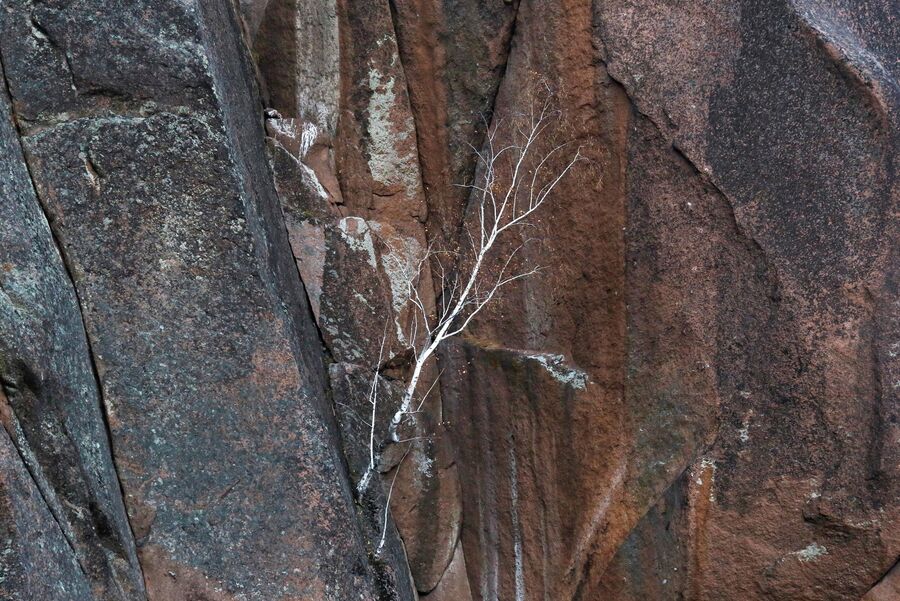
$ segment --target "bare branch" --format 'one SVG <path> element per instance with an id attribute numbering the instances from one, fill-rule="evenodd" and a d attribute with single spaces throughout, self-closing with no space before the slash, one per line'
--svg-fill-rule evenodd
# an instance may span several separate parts
<path id="1" fill-rule="evenodd" d="M 392 479 L 391 483 L 385 503 L 383 525 L 381 537 L 375 552 L 376 556 L 380 554 L 386 541 L 387 532 L 389 520 L 390 503 L 395 483 L 403 462 L 410 451 L 412 446 L 410 443 L 397 465 L 395 473 Z"/>
<path id="2" fill-rule="evenodd" d="M 376 463 L 375 434 L 377 419 L 378 391 L 379 373 L 381 366 L 387 337 L 388 327 L 388 323 L 386 321 L 380 347 L 378 361 L 373 370 L 373 374 L 368 399 L 371 405 L 371 417 L 369 435 L 369 463 L 365 473 L 358 486 L 360 492 L 366 488 L 376 468 Z"/>
<path id="3" fill-rule="evenodd" d="M 553 108 L 552 95 L 548 86 L 545 99 L 532 96 L 528 107 L 514 123 L 508 124 L 499 118 L 490 126 L 483 116 L 486 127 L 484 142 L 481 148 L 470 147 L 476 159 L 476 175 L 472 183 L 458 185 L 470 191 L 469 216 L 457 241 L 469 245 L 458 253 L 438 252 L 430 245 L 416 261 L 408 262 L 408 273 L 404 273 L 405 297 L 402 305 L 412 313 L 407 344 L 413 355 L 402 398 L 389 426 L 389 436 L 394 443 L 410 442 L 424 436 L 400 437 L 399 427 L 406 418 L 414 421 L 442 376 L 443 370 L 430 383 L 424 394 L 419 395 L 418 390 L 428 362 L 447 340 L 464 332 L 478 315 L 509 285 L 537 274 L 541 267 L 529 267 L 522 250 L 530 240 L 520 232 L 522 243 L 512 248 L 502 241 L 506 233 L 515 230 L 522 232 L 532 225 L 530 218 L 548 201 L 556 188 L 582 157 L 580 147 L 561 169 L 553 170 L 558 158 L 569 146 L 568 142 L 551 146 L 544 141 L 560 114 Z M 439 286 L 433 311 L 420 290 L 424 278 Z M 370 432 L 370 468 L 367 474 L 375 472 L 374 424 Z M 388 492 L 388 507 L 400 465 L 410 451 L 409 446 L 400 461 Z M 378 553 L 384 545 L 388 526 L 387 506 Z M 374 383 L 370 396 L 373 407 L 373 423 L 376 417 L 377 391 Z"/>

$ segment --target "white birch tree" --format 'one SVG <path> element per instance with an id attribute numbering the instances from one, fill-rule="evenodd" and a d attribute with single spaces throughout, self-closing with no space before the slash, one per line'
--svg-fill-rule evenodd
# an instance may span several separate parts
<path id="1" fill-rule="evenodd" d="M 540 266 L 517 267 L 517 258 L 529 240 L 523 233 L 536 213 L 547 203 L 556 187 L 582 157 L 577 149 L 567 159 L 562 156 L 570 145 L 565 143 L 548 147 L 545 140 L 561 118 L 548 99 L 507 127 L 502 121 L 488 128 L 483 150 L 473 149 L 477 157 L 476 181 L 466 187 L 471 189 L 468 217 L 463 228 L 462 243 L 465 250 L 460 252 L 439 251 L 430 247 L 411 263 L 405 276 L 407 304 L 411 309 L 411 321 L 404 336 L 411 358 L 411 370 L 399 405 L 389 425 L 389 436 L 394 443 L 405 442 L 400 435 L 400 425 L 418 412 L 437 383 L 437 377 L 420 396 L 424 369 L 443 343 L 466 330 L 475 317 L 487 307 L 508 284 L 538 273 Z M 369 465 L 357 488 L 360 493 L 365 491 L 377 470 L 378 454 L 376 434 L 379 371 L 376 367 L 369 393 L 372 420 L 369 441 Z M 433 273 L 438 294 L 437 311 L 431 311 L 420 293 L 426 273 Z M 516 246 L 501 242 L 517 230 L 519 242 Z M 378 362 L 380 367 L 384 350 L 384 340 Z M 384 545 L 384 533 L 378 548 Z"/>

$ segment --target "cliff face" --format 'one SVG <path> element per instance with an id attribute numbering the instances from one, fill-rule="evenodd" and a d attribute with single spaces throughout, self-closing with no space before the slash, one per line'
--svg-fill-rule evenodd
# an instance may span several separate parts
<path id="1" fill-rule="evenodd" d="M 890 0 L 663 1 L 279 0 L 126 2 L 7 0 L 0 13 L 0 397 L 0 598 L 19 600 L 376 600 L 900 600 L 900 455 L 897 144 L 900 139 L 900 15 Z M 584 155 L 534 222 L 522 260 L 544 267 L 538 275 L 514 283 L 424 367 L 424 380 L 436 384 L 403 442 L 391 444 L 388 429 L 422 331 L 411 334 L 406 276 L 424 250 L 463 247 L 475 204 L 468 191 L 488 127 L 514 121 L 538 89 L 550 91 L 562 117 L 545 150 L 569 141 Z M 431 262 L 414 284 L 423 307 L 434 309 L 442 292 Z M 365 487 L 373 439 L 382 486 Z M 372 390 L 381 398 L 370 430 Z"/>

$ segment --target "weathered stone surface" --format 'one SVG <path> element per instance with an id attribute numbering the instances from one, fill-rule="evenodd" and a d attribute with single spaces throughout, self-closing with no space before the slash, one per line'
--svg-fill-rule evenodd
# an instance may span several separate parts
<path id="1" fill-rule="evenodd" d="M 385 364 L 407 348 L 412 307 L 406 302 L 406 277 L 413 277 L 424 250 L 419 238 L 399 232 L 390 224 L 354 216 L 342 216 L 346 211 L 335 202 L 336 195 L 321 186 L 319 176 L 306 163 L 311 145 L 303 145 L 304 133 L 293 120 L 270 120 L 269 124 L 272 162 L 291 247 L 298 270 L 303 279 L 320 332 L 329 352 L 336 361 L 374 367 L 381 355 Z"/>
<path id="2" fill-rule="evenodd" d="M 412 333 L 412 306 L 406 302 L 407 284 L 429 243 L 425 228 L 429 206 L 423 182 L 422 158 L 428 156 L 418 144 L 430 138 L 420 135 L 410 95 L 411 85 L 397 37 L 402 19 L 396 3 L 381 1 L 369 3 L 340 2 L 342 94 L 336 158 L 347 215 L 365 218 L 376 248 L 376 264 L 390 303 L 391 329 L 389 346 L 393 370 L 402 374 L 409 366 L 407 349 L 413 342 L 421 349 L 422 328 Z M 396 453 L 409 453 L 398 469 L 391 509 L 404 542 L 416 588 L 423 593 L 434 588 L 450 562 L 459 527 L 460 499 L 454 471 L 447 468 L 452 459 L 449 437 L 442 435 L 440 389 L 435 389 L 425 404 L 410 441 L 392 448 Z M 435 293 L 431 287 L 430 263 L 424 263 L 416 281 L 426 309 L 431 312 L 435 304 Z M 438 368 L 431 362 L 426 368 L 423 390 L 438 379 Z M 369 321 L 367 338 L 380 341 L 383 324 Z M 338 269 L 334 289 L 346 288 L 348 268 Z M 367 365 L 378 359 L 372 344 Z M 349 331 L 362 330 L 362 324 L 357 322 Z"/>
<path id="3" fill-rule="evenodd" d="M 274 171 L 294 256 L 307 288 L 322 338 L 332 358 L 339 362 L 331 368 L 360 381 L 349 387 L 343 377 L 332 381 L 336 412 L 343 427 L 343 444 L 353 478 L 357 482 L 369 451 L 368 433 L 347 431 L 347 426 L 359 425 L 351 411 L 367 416 L 368 381 L 365 375 L 378 363 L 394 377 L 402 377 L 409 363 L 413 307 L 407 300 L 409 278 L 415 279 L 424 303 L 429 310 L 434 302 L 428 263 L 416 274 L 426 247 L 424 197 L 419 168 L 418 137 L 407 92 L 404 67 L 398 51 L 389 3 L 345 3 L 340 6 L 343 39 L 341 103 L 337 142 L 311 118 L 289 119 L 279 115 L 267 120 Z M 398 471 L 391 471 L 384 484 L 395 488 L 390 503 L 407 551 L 403 556 L 420 592 L 434 589 L 450 562 L 458 536 L 460 504 L 448 437 L 440 426 L 440 390 L 434 390 L 420 415 L 417 430 L 408 435 L 412 439 L 391 447 L 383 445 L 385 430 L 400 402 L 382 405 L 377 427 L 378 466 L 389 472 L 401 456 L 405 457 Z M 288 56 L 272 47 L 256 56 L 260 65 L 293 60 L 300 64 L 288 70 L 304 73 L 322 67 L 306 63 L 335 60 L 337 55 L 320 49 Z M 361 503 L 379 515 L 378 498 L 363 498 Z M 428 364 L 426 378 L 430 385 L 437 377 L 436 366 Z M 380 520 L 363 514 L 364 527 Z M 418 327 L 417 344 L 423 343 L 423 329 Z M 268 73 L 263 78 L 281 80 L 281 75 Z"/>
<path id="4" fill-rule="evenodd" d="M 391 500 L 392 514 L 404 539 L 410 566 L 417 588 L 422 593 L 429 593 L 442 582 L 445 576 L 454 577 L 449 571 L 460 534 L 462 511 L 459 488 L 459 479 L 450 433 L 444 424 L 438 423 L 431 417 L 437 411 L 433 408 L 417 421 L 416 438 L 408 443 L 408 457 L 395 469 L 399 470 Z M 394 449 L 395 458 L 400 449 Z"/>
<path id="5" fill-rule="evenodd" d="M 354 364 L 334 363 L 328 367 L 336 414 L 351 481 L 356 489 L 360 507 L 358 513 L 376 562 L 381 584 L 397 598 L 404 601 L 415 599 L 415 588 L 404 545 L 400 538 L 393 516 L 384 511 L 396 481 L 393 474 L 386 475 L 382 486 L 382 472 L 388 472 L 391 467 L 381 460 L 382 454 L 389 443 L 388 428 L 393 413 L 399 405 L 402 388 L 399 382 L 392 382 L 374 374 L 374 368 L 365 368 Z M 376 390 L 372 391 L 373 377 L 377 379 Z M 374 470 L 369 471 L 372 459 L 376 462 Z M 363 481 L 371 483 L 360 489 Z"/>
<path id="6" fill-rule="evenodd" d="M 562 357 L 496 348 L 483 348 L 469 341 L 456 344 L 448 361 L 460 367 L 451 384 L 444 387 L 445 408 L 454 434 L 465 433 L 471 442 L 457 447 L 464 510 L 462 534 L 467 568 L 474 598 L 526 598 L 572 594 L 566 584 L 571 572 L 596 553 L 594 537 L 601 533 L 607 536 L 621 528 L 625 470 L 619 454 L 608 442 L 617 439 L 623 428 L 621 404 L 604 404 L 604 391 L 583 372 L 572 368 Z"/>
<path id="7" fill-rule="evenodd" d="M 295 0 L 242 0 L 241 5 L 268 106 L 280 112 L 284 117 L 301 119 L 330 136 L 334 136 L 339 108 L 340 84 L 339 58 L 340 54 L 337 6 L 336 0 L 318 0 L 300 3 Z"/>
<path id="8" fill-rule="evenodd" d="M 294 257 L 305 283 L 321 334 L 330 355 L 339 362 L 330 366 L 332 393 L 352 482 L 359 483 L 369 463 L 371 411 L 368 401 L 373 368 L 402 372 L 407 363 L 413 306 L 406 301 L 408 277 L 414 277 L 424 249 L 417 237 L 402 233 L 411 229 L 407 220 L 398 231 L 392 224 L 352 216 L 339 217 L 346 210 L 332 202 L 335 197 L 316 185 L 305 162 L 302 134 L 286 120 L 270 120 L 273 164 Z M 383 390 L 376 417 L 375 446 L 377 469 L 391 471 L 400 454 L 405 458 L 399 471 L 385 477 L 384 487 L 396 489 L 390 498 L 397 527 L 404 536 L 405 548 L 392 538 L 383 553 L 389 572 L 387 578 L 398 584 L 398 575 L 409 569 L 418 589 L 426 591 L 434 588 L 449 563 L 458 532 L 460 507 L 455 471 L 444 469 L 451 457 L 446 436 L 435 441 L 436 420 L 430 418 L 440 405 L 438 396 L 426 405 L 423 423 L 410 437 L 425 436 L 420 440 L 405 441 L 392 449 L 386 444 L 387 428 L 400 404 L 401 385 L 397 381 Z M 367 490 L 360 500 L 364 510 L 360 512 L 363 525 L 373 534 L 375 546 L 382 535 L 384 494 Z M 427 303 L 433 302 L 426 271 L 418 279 Z M 437 377 L 432 364 L 428 367 L 429 382 Z M 434 516 L 434 507 L 448 510 Z M 393 522 L 387 533 L 394 535 Z M 430 469 L 437 462 L 441 468 Z"/>
<path id="9" fill-rule="evenodd" d="M 658 10 L 659 2 L 598 5 L 597 32 L 614 77 L 619 78 L 662 136 L 682 152 L 719 199 L 719 230 L 734 228 L 745 251 L 712 265 L 726 268 L 713 287 L 698 282 L 683 293 L 667 289 L 666 296 L 683 307 L 697 306 L 699 290 L 710 290 L 719 309 L 706 312 L 703 328 L 717 333 L 706 345 L 715 376 L 710 389 L 719 405 L 714 444 L 703 454 L 715 477 L 710 493 L 689 504 L 703 519 L 691 525 L 680 543 L 705 549 L 683 589 L 700 599 L 747 598 L 847 599 L 861 597 L 897 558 L 897 464 L 888 441 L 895 437 L 896 391 L 883 383 L 896 380 L 896 359 L 889 350 L 896 336 L 896 163 L 898 87 L 892 62 L 898 37 L 889 3 L 768 3 L 740 2 L 719 4 L 709 10 L 684 6 Z M 638 242 L 638 233 L 671 231 L 673 212 L 679 204 L 649 190 L 628 201 L 659 223 L 635 222 L 632 263 L 664 266 L 658 257 L 675 255 L 693 235 L 651 246 Z M 664 60 L 652 48 L 673 47 Z M 664 383 L 650 363 L 651 379 Z M 645 158 L 640 152 L 629 162 L 637 164 Z"/>
<path id="10" fill-rule="evenodd" d="M 897 403 L 891 342 L 896 336 L 896 85 L 890 58 L 897 37 L 885 3 L 868 3 L 854 11 L 842 5 L 759 3 L 672 4 L 649 1 L 559 7 L 558 12 L 526 2 L 519 6 L 512 50 L 494 116 L 510 112 L 527 88 L 530 68 L 550 78 L 578 143 L 595 144 L 603 188 L 591 191 L 597 172 L 559 192 L 557 213 L 544 216 L 539 254 L 553 269 L 509 293 L 473 329 L 474 348 L 508 347 L 563 354 L 609 392 L 593 399 L 595 414 L 612 407 L 621 428 L 608 434 L 597 428 L 597 454 L 621 464 L 625 477 L 612 470 L 594 479 L 595 490 L 542 491 L 534 495 L 544 501 L 588 504 L 606 494 L 610 504 L 599 522 L 567 513 L 572 529 L 586 537 L 586 546 L 562 544 L 570 563 L 547 579 L 532 558 L 554 554 L 539 550 L 523 554 L 521 579 L 515 580 L 515 522 L 540 532 L 540 505 L 509 512 L 509 493 L 495 494 L 510 471 L 506 455 L 466 457 L 473 440 L 493 449 L 507 449 L 507 433 L 498 423 L 485 435 L 485 422 L 502 422 L 515 433 L 515 423 L 496 398 L 544 398 L 505 370 L 488 373 L 482 351 L 449 357 L 449 376 L 459 388 L 452 402 L 490 403 L 489 415 L 456 429 L 461 468 L 465 514 L 463 530 L 467 564 L 476 596 L 549 594 L 552 598 L 761 598 L 860 598 L 897 558 L 897 462 L 893 459 Z M 639 520 L 678 479 L 700 471 L 707 490 L 684 492 L 687 518 L 674 538 L 659 526 L 658 513 Z M 542 428 L 567 441 L 572 417 L 541 420 Z M 468 531 L 485 532 L 470 515 L 488 515 L 494 534 L 480 541 Z M 512 452 L 518 463 L 539 474 L 552 473 L 525 453 Z M 658 570 L 688 565 L 689 574 L 671 578 Z M 614 581 L 623 570 L 629 584 L 616 589 Z M 571 540 L 550 531 L 549 541 Z M 481 469 L 482 480 L 464 475 Z M 623 244 L 613 242 L 623 227 Z"/>
<path id="11" fill-rule="evenodd" d="M 56 78 L 26 79 L 24 71 L 50 60 L 10 44 L 2 49 L 11 91 L 24 127 L 23 141 L 32 177 L 79 291 L 107 408 L 116 460 L 151 599 L 221 598 L 226 599 L 373 599 L 377 595 L 355 519 L 324 391 L 325 379 L 320 349 L 290 252 L 265 155 L 261 111 L 253 96 L 252 81 L 234 14 L 220 3 L 131 3 L 117 12 L 110 7 L 62 5 L 47 9 L 48 54 L 64 54 L 76 82 L 75 89 Z M 32 6 L 21 2 L 5 13 L 5 31 L 16 31 L 15 40 L 31 34 Z M 111 97 L 109 104 L 86 102 L 85 91 L 98 88 Z M 156 60 L 162 63 L 157 77 L 140 76 Z"/>
<path id="12" fill-rule="evenodd" d="M 0 546 L 0 595 L 10 601 L 32 601 L 38 599 L 50 601 L 91 601 L 96 598 L 73 550 L 50 511 L 5 430 L 0 428 Z"/>
<path id="13" fill-rule="evenodd" d="M 335 410 L 345 448 L 345 453 L 352 481 L 357 484 L 364 476 L 372 460 L 370 450 L 379 456 L 389 439 L 388 427 L 394 413 L 399 405 L 403 390 L 400 382 L 390 381 L 374 374 L 374 367 L 366 368 L 355 364 L 335 363 L 329 366 L 331 388 L 335 401 Z M 373 378 L 377 378 L 376 388 L 373 390 Z M 376 456 L 376 469 L 379 467 Z"/>
<path id="14" fill-rule="evenodd" d="M 669 599 L 681 592 L 687 598 L 697 592 L 685 586 L 692 573 L 692 560 L 700 558 L 703 549 L 680 544 L 681 537 L 690 537 L 692 516 L 687 510 L 687 488 L 691 485 L 690 474 L 686 472 L 650 509 L 621 545 L 615 556 L 606 567 L 596 594 L 598 598 L 631 601 L 647 599 Z M 708 493 L 710 483 L 706 482 L 705 489 Z M 702 477 L 699 486 L 703 487 Z"/>
<path id="15" fill-rule="evenodd" d="M 564 141 L 574 140 L 585 157 L 534 219 L 534 226 L 526 233 L 536 241 L 525 249 L 524 259 L 546 267 L 544 273 L 511 287 L 473 324 L 471 341 L 448 359 L 443 394 L 457 446 L 464 510 L 462 539 L 474 598 L 594 598 L 581 586 L 583 572 L 613 553 L 640 511 L 631 497 L 629 450 L 632 424 L 623 402 L 625 310 L 624 283 L 624 152 L 630 112 L 626 97 L 600 71 L 590 32 L 590 7 L 573 1 L 547 7 L 525 1 L 519 5 L 512 50 L 494 110 L 494 121 L 515 124 L 516 115 L 551 88 L 562 116 L 536 150 L 537 156 Z M 510 249 L 522 241 L 511 238 L 503 242 Z M 582 389 L 567 384 L 568 373 Z M 551 168 L 571 157 L 560 155 Z M 520 501 L 511 510 L 513 492 Z"/>
<path id="16" fill-rule="evenodd" d="M 421 598 L 431 601 L 471 601 L 472 598 L 465 561 L 461 543 L 457 543 L 452 560 L 437 587 L 432 591 Z"/>
<path id="17" fill-rule="evenodd" d="M 0 90 L 0 249 L 0 377 L 5 393 L 1 420 L 52 513 L 98 599 L 143 599 L 143 583 L 110 452 L 99 396 L 77 298 L 37 198 L 19 144 L 6 90 Z"/>
<path id="18" fill-rule="evenodd" d="M 900 597 L 900 569 L 897 568 L 899 564 L 895 563 L 891 570 L 886 573 L 860 601 L 889 601 Z"/>
<path id="19" fill-rule="evenodd" d="M 386 0 L 378 0 L 368 3 L 343 2 L 341 10 L 342 56 L 341 68 L 346 82 L 342 87 L 341 107 L 343 112 L 336 144 L 337 159 L 341 169 L 345 203 L 354 214 L 390 222 L 397 228 L 405 226 L 408 233 L 423 236 L 422 224 L 427 216 L 423 186 L 419 169 L 419 156 L 415 126 L 410 105 L 407 84 L 396 41 L 389 4 Z"/>
<path id="20" fill-rule="evenodd" d="M 141 599 L 144 576 L 150 599 L 396 599 L 510 600 L 895 600 L 900 549 L 898 307 L 897 149 L 900 105 L 898 8 L 887 0 L 631 0 L 538 2 L 534 0 L 277 0 L 128 2 L 8 0 L 0 11 L 0 53 L 15 124 L 0 114 L 0 418 L 0 519 L 4 544 L 0 596 L 16 599 Z M 425 384 L 441 380 L 399 443 L 386 443 L 388 423 L 409 368 L 404 273 L 422 248 L 464 248 L 469 182 L 487 123 L 511 123 L 539 90 L 554 94 L 563 120 L 537 152 L 569 139 L 585 156 L 527 231 L 536 240 L 516 259 L 545 267 L 541 274 L 512 286 L 427 370 Z M 385 402 L 375 417 L 380 486 L 354 491 L 369 459 L 367 391 L 377 367 Z M 440 296 L 426 268 L 418 291 L 430 308 Z"/>
<path id="21" fill-rule="evenodd" d="M 376 478 L 381 474 L 382 488 L 368 486 L 362 497 L 363 506 L 373 506 L 374 518 L 364 516 L 364 521 L 371 523 L 375 541 L 381 538 L 384 524 L 383 505 L 389 494 L 392 518 L 387 535 L 394 537 L 394 523 L 403 537 L 403 552 L 384 555 L 392 563 L 399 554 L 405 565 L 391 568 L 397 575 L 408 569 L 419 592 L 426 593 L 438 586 L 448 569 L 456 548 L 462 518 L 457 471 L 449 442 L 449 433 L 425 415 L 417 421 L 415 430 L 405 433 L 399 442 L 390 441 L 388 428 L 402 398 L 403 383 L 378 377 L 374 408 L 371 401 L 373 369 L 351 364 L 335 363 L 330 366 L 332 393 L 352 482 L 357 485 L 365 478 L 374 451 Z M 399 543 L 389 537 L 388 547 Z"/>
<path id="22" fill-rule="evenodd" d="M 459 186 L 472 182 L 476 160 L 472 147 L 480 147 L 493 110 L 496 96 L 505 71 L 519 0 L 496 2 L 474 2 L 467 0 L 396 0 L 392 4 L 397 40 L 415 122 L 422 178 L 428 205 L 428 224 L 431 240 L 454 246 L 469 191 Z"/>

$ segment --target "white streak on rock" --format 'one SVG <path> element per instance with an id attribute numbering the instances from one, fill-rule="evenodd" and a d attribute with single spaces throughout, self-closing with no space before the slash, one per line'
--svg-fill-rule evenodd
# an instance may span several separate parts
<path id="1" fill-rule="evenodd" d="M 309 122 L 303 123 L 300 145 L 300 159 L 305 158 L 311 148 L 315 142 L 318 136 L 318 129 L 315 124 Z"/>
<path id="2" fill-rule="evenodd" d="M 360 251 L 366 253 L 368 257 L 368 263 L 373 269 L 377 269 L 377 260 L 374 245 L 368 224 L 364 219 L 357 217 L 347 217 L 341 219 L 338 223 L 338 231 L 343 239 L 352 250 Z"/>
<path id="3" fill-rule="evenodd" d="M 581 390 L 585 390 L 588 379 L 588 375 L 584 372 L 570 367 L 566 364 L 564 355 L 552 354 L 535 354 L 527 356 L 542 365 L 555 379 L 561 383 Z"/>
<path id="4" fill-rule="evenodd" d="M 522 536 L 521 526 L 519 518 L 519 505 L 518 482 L 517 465 L 514 447 L 509 447 L 510 486 L 511 506 L 510 510 L 512 522 L 513 536 L 515 592 L 515 601 L 525 601 L 526 597 L 524 573 L 524 562 Z"/>

